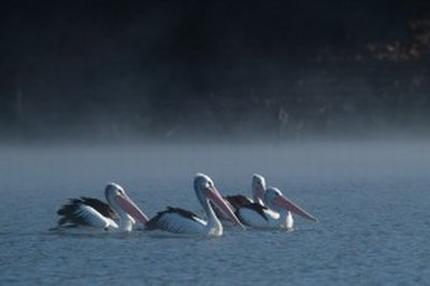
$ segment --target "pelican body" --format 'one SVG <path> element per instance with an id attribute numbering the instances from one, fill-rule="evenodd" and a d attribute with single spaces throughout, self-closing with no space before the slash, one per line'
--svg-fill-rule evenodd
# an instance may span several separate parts
<path id="1" fill-rule="evenodd" d="M 222 210 L 230 220 L 243 227 L 241 223 L 234 213 L 230 206 L 222 197 L 211 179 L 206 175 L 198 173 L 194 179 L 194 189 L 198 200 L 202 206 L 207 218 L 206 221 L 200 218 L 193 212 L 179 208 L 169 207 L 165 210 L 160 212 L 147 222 L 145 229 L 150 231 L 155 230 L 159 230 L 170 233 L 188 235 L 217 236 L 221 236 L 223 233 L 223 227 L 214 210 L 211 203 L 212 203 Z"/>
<path id="2" fill-rule="evenodd" d="M 283 195 L 279 189 L 272 187 L 266 188 L 266 181 L 264 177 L 258 174 L 254 174 L 252 180 L 252 192 L 253 198 L 247 197 L 242 195 L 228 196 L 226 198 L 235 211 L 236 215 L 244 225 L 257 228 L 279 228 L 292 229 L 294 225 L 294 221 L 292 213 L 294 213 L 313 221 L 317 221 L 317 219 Z M 222 217 L 226 217 L 222 213 Z"/>

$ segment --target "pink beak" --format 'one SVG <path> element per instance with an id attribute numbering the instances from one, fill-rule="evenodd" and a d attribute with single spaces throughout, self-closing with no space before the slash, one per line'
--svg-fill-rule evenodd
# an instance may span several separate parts
<path id="1" fill-rule="evenodd" d="M 274 203 L 278 206 L 294 213 L 308 219 L 313 221 L 315 222 L 319 221 L 316 218 L 296 204 L 288 199 L 284 196 L 279 196 L 275 198 Z"/>
<path id="2" fill-rule="evenodd" d="M 208 197 L 220 208 L 222 212 L 226 215 L 234 222 L 240 226 L 244 229 L 245 229 L 245 227 L 240 221 L 234 213 L 233 211 L 227 202 L 222 197 L 219 193 L 217 189 L 215 187 L 211 187 L 210 189 L 209 187 Z"/>
<path id="3" fill-rule="evenodd" d="M 126 194 L 123 198 L 123 196 L 116 196 L 115 198 L 119 205 L 131 216 L 138 221 L 144 225 L 148 222 L 148 218 L 139 208 Z"/>

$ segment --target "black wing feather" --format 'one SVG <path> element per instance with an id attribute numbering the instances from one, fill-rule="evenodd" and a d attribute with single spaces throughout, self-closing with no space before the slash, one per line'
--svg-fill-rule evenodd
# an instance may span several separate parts
<path id="1" fill-rule="evenodd" d="M 82 203 L 82 201 L 78 199 L 70 199 L 68 203 L 62 206 L 57 212 L 57 213 L 60 217 L 58 221 L 58 225 L 62 226 L 67 224 L 76 225 L 87 225 L 85 219 L 78 215 L 77 215 L 79 208 Z"/>
<path id="2" fill-rule="evenodd" d="M 93 198 L 85 197 L 81 197 L 81 199 L 82 203 L 92 207 L 101 214 L 105 217 L 106 217 L 110 218 L 114 220 L 117 219 L 117 215 L 113 209 L 106 203 L 97 199 Z"/>
<path id="3" fill-rule="evenodd" d="M 79 210 L 81 205 L 85 205 L 89 206 L 93 208 L 101 214 L 106 217 L 113 219 L 117 217 L 115 212 L 111 209 L 109 205 L 97 199 L 85 197 L 81 197 L 81 199 L 71 199 L 56 212 L 60 217 L 58 221 L 58 226 L 64 226 L 89 225 L 88 221 L 83 216 L 79 214 Z"/>
<path id="4" fill-rule="evenodd" d="M 169 206 L 168 206 L 166 210 L 157 213 L 157 215 L 150 219 L 147 224 L 146 223 L 145 229 L 150 230 L 154 230 L 159 229 L 164 227 L 168 228 L 171 227 L 167 225 L 163 225 L 161 218 L 165 215 L 169 213 L 176 213 L 188 219 L 190 219 L 194 220 L 199 217 L 194 213 L 190 211 L 181 208 L 177 208 Z"/>
<path id="5" fill-rule="evenodd" d="M 247 208 L 252 210 L 256 212 L 262 216 L 264 220 L 268 221 L 268 217 L 266 215 L 265 210 L 268 210 L 268 208 L 257 203 L 249 203 L 247 204 L 242 206 L 241 208 Z M 246 225 L 246 222 L 241 218 L 239 209 L 238 208 L 235 212 L 236 216 L 240 219 L 240 221 Z"/>
<path id="6" fill-rule="evenodd" d="M 230 196 L 226 196 L 225 199 L 236 209 L 248 204 L 253 203 L 252 199 L 251 199 L 248 197 L 241 195 L 234 195 Z"/>
<path id="7" fill-rule="evenodd" d="M 252 203 L 252 200 L 248 197 L 241 195 L 232 195 L 230 196 L 225 196 L 224 199 L 228 201 L 233 208 L 233 212 L 234 211 L 240 208 L 245 205 Z M 231 219 L 224 214 L 216 205 L 211 202 L 212 207 L 214 210 L 217 217 L 223 220 L 227 220 L 230 221 Z"/>

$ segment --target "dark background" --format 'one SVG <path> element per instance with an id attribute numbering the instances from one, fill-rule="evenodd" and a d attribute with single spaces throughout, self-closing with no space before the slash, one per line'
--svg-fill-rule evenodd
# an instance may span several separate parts
<path id="1" fill-rule="evenodd" d="M 430 107 L 429 59 L 430 51 L 430 1 L 387 1 L 383 0 L 341 1 L 111 1 L 25 1 L 1 1 L 0 25 L 0 135 L 3 140 L 36 140 L 75 139 L 120 140 L 125 138 L 173 140 L 187 138 L 267 138 L 271 140 L 301 139 L 310 136 L 372 137 L 400 134 L 426 136 L 429 131 Z"/>

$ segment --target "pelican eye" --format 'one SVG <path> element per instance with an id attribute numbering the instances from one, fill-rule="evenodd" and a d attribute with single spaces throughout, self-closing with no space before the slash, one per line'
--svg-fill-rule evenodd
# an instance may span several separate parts
<path id="1" fill-rule="evenodd" d="M 212 186 L 211 182 L 206 182 L 205 187 L 206 188 L 208 189 L 212 187 Z"/>

